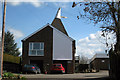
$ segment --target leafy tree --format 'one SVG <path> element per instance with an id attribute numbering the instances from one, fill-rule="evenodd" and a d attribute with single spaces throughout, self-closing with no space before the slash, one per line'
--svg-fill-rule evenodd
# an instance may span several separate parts
<path id="1" fill-rule="evenodd" d="M 103 26 L 101 26 L 101 30 L 107 32 L 114 32 L 114 33 L 116 37 L 116 44 L 113 46 L 115 46 L 114 53 L 115 58 L 114 56 L 114 58 L 110 57 L 112 61 L 109 62 L 111 62 L 112 74 L 111 72 L 112 77 L 115 76 L 114 78 L 117 80 L 119 80 L 120 72 L 120 63 L 119 65 L 120 61 L 120 1 L 118 0 L 105 0 L 110 2 L 90 2 L 82 3 L 83 2 L 78 3 L 80 2 L 76 3 L 74 1 L 72 7 L 74 7 L 79 4 L 81 6 L 79 6 L 81 10 L 80 9 L 80 13 L 79 11 L 80 15 L 76 17 L 79 19 L 79 17 L 84 18 L 86 18 L 93 22 L 94 24 L 103 23 Z M 107 43 L 106 45 L 108 45 Z M 104 34 L 103 35 L 104 37 Z"/>
<path id="2" fill-rule="evenodd" d="M 9 54 L 15 56 L 19 56 L 20 52 L 19 53 L 19 48 L 17 48 L 17 44 L 16 42 L 15 44 L 14 35 L 8 31 L 6 33 L 5 31 L 5 36 L 4 49 L 4 53 Z"/>

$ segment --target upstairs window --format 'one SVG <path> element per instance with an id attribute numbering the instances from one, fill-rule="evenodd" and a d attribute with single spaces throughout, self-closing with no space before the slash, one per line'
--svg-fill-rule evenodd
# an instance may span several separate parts
<path id="1" fill-rule="evenodd" d="M 29 45 L 29 56 L 44 56 L 44 43 L 42 42 L 30 42 Z"/>

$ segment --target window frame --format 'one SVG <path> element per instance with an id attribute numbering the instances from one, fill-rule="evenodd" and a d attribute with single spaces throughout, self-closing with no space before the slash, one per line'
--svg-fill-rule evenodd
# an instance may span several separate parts
<path id="1" fill-rule="evenodd" d="M 31 56 L 44 56 L 44 42 L 34 42 L 29 42 L 29 46 L 28 55 Z M 34 43 L 39 43 L 40 46 L 39 47 L 40 49 L 34 49 Z M 38 55 L 37 51 L 43 51 L 43 55 Z M 30 52 L 33 50 L 35 50 L 35 55 L 30 54 Z M 43 43 L 43 49 L 41 49 L 41 47 L 42 43 Z M 31 45 L 33 46 L 30 46 Z"/>

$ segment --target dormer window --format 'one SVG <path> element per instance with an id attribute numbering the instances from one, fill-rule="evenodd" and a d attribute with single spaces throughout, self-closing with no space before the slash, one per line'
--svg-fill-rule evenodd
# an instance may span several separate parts
<path id="1" fill-rule="evenodd" d="M 44 42 L 30 42 L 29 45 L 29 56 L 44 56 Z"/>

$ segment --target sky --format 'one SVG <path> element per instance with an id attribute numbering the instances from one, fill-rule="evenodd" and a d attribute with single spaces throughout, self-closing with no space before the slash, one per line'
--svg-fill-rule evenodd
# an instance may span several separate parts
<path id="1" fill-rule="evenodd" d="M 79 16 L 79 11 L 83 10 L 77 6 L 74 8 L 72 8 L 72 2 L 21 2 L 17 1 L 19 2 L 9 2 L 7 3 L 6 18 L 6 24 L 5 31 L 9 30 L 10 32 L 14 34 L 15 40 L 17 42 L 18 46 L 20 49 L 21 52 L 22 50 L 22 44 L 21 40 L 48 23 L 50 23 L 51 24 L 56 15 L 58 8 L 61 7 L 62 13 L 61 11 L 61 15 L 66 17 L 68 18 L 63 18 L 61 19 L 67 32 L 68 32 L 69 36 L 76 40 L 76 55 L 83 56 L 90 58 L 95 54 L 98 53 L 105 53 L 105 48 L 106 50 L 105 44 L 104 44 L 100 42 L 104 42 L 100 37 L 100 36 L 102 32 L 100 30 L 101 25 L 99 24 L 95 25 L 91 22 L 88 20 L 84 18 L 77 19 L 78 14 Z M 0 13 L 1 11 L 0 18 L 0 23 L 2 23 L 2 8 L 0 5 Z M 2 26 L 1 24 L 0 27 Z M 0 30 L 1 32 L 1 28 Z"/>

